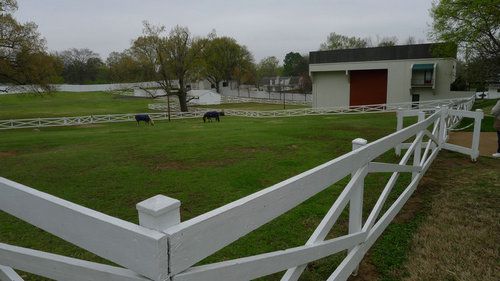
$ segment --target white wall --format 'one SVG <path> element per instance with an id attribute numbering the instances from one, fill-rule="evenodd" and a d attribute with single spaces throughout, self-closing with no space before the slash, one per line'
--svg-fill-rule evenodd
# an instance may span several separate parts
<path id="1" fill-rule="evenodd" d="M 189 102 L 190 104 L 207 105 L 216 104 L 220 104 L 221 102 L 221 95 L 217 93 L 213 92 L 209 90 L 192 90 L 187 93 L 189 98 L 195 97 L 195 99 L 191 99 Z"/>
<path id="2" fill-rule="evenodd" d="M 240 88 L 239 93 L 237 88 L 232 90 L 230 87 L 221 87 L 221 94 L 224 96 L 230 96 L 248 98 L 268 99 L 279 100 L 283 100 L 283 94 L 276 92 L 258 91 L 254 86 L 246 85 L 242 85 Z M 294 93 L 285 93 L 285 99 L 291 101 L 312 101 L 312 95 L 308 94 Z"/>
<path id="3" fill-rule="evenodd" d="M 146 90 L 135 88 L 134 91 L 134 96 L 139 97 L 150 97 L 165 96 L 166 94 L 166 92 L 162 89 L 150 89 Z"/>
<path id="4" fill-rule="evenodd" d="M 325 107 L 340 106 L 349 105 L 349 85 L 348 76 L 345 71 L 334 71 L 330 72 L 320 72 L 316 73 L 312 76 L 313 88 L 313 107 Z"/>
<path id="5" fill-rule="evenodd" d="M 411 92 L 412 65 L 416 63 L 423 64 L 428 64 L 437 63 L 436 71 L 435 90 L 430 89 L 420 90 L 421 100 L 442 99 L 451 98 L 450 85 L 455 79 L 455 59 L 416 59 L 414 60 L 393 60 L 361 62 L 310 64 L 310 70 L 313 81 L 313 87 L 314 97 L 317 101 L 313 102 L 313 106 L 318 107 L 343 106 L 349 106 L 349 101 L 350 89 L 349 84 L 345 85 L 346 80 L 340 78 L 340 73 L 345 73 L 346 70 L 388 69 L 387 103 L 411 102 Z M 332 98 L 332 93 L 334 93 L 335 98 Z M 332 76 L 332 73 L 339 73 Z M 330 73 L 325 76 L 324 73 Z"/>
<path id="6" fill-rule="evenodd" d="M 498 84 L 491 84 L 488 89 L 487 96 L 488 94 L 488 99 L 495 99 L 500 98 L 500 93 L 499 88 L 500 90 L 500 85 Z"/>
<path id="7" fill-rule="evenodd" d="M 158 84 L 155 82 L 141 82 L 137 83 L 127 83 L 107 84 L 85 85 L 59 84 L 52 85 L 55 89 L 55 91 L 62 92 L 90 92 L 105 91 L 124 90 L 139 87 L 149 88 L 150 87 L 158 87 Z M 32 92 L 34 86 L 0 86 L 0 90 L 7 90 L 10 92 L 0 92 L 0 94 L 12 94 Z"/>

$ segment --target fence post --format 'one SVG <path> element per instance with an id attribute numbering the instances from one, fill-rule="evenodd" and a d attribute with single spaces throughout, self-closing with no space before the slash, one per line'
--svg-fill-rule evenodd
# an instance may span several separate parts
<path id="1" fill-rule="evenodd" d="M 402 108 L 398 108 L 396 112 L 397 116 L 397 126 L 396 131 L 402 130 L 403 128 L 403 110 Z M 401 154 L 401 145 L 397 145 L 395 149 L 395 152 L 397 156 L 400 156 Z"/>
<path id="2" fill-rule="evenodd" d="M 442 147 L 447 140 L 447 128 L 446 119 L 448 115 L 448 106 L 444 105 L 441 109 L 440 123 L 439 136 L 439 146 Z"/>
<path id="3" fill-rule="evenodd" d="M 477 109 L 476 112 L 482 114 L 478 114 L 474 119 L 474 128 L 473 132 L 472 149 L 472 153 L 471 157 L 472 161 L 476 162 L 479 155 L 479 147 L 481 128 L 481 120 L 483 115 L 483 111 L 481 109 Z"/>
<path id="4" fill-rule="evenodd" d="M 360 232 L 362 229 L 362 217 L 363 201 L 364 183 L 364 179 L 360 180 L 358 185 L 353 187 L 354 189 L 350 200 L 349 211 L 349 234 Z M 352 141 L 352 150 L 355 150 L 364 146 L 369 142 L 363 138 L 358 138 Z M 357 275 L 358 267 L 353 271 L 353 275 Z M 354 176 L 354 171 L 350 176 Z"/>
<path id="5" fill-rule="evenodd" d="M 138 211 L 139 217 L 139 223 L 140 225 L 154 230 L 163 231 L 169 227 L 180 223 L 180 201 L 166 196 L 160 195 L 156 195 L 137 204 L 136 207 Z"/>
<path id="6" fill-rule="evenodd" d="M 417 141 L 417 143 L 415 147 L 413 158 L 413 166 L 418 166 L 420 165 L 422 149 L 422 140 L 421 136 L 424 132 L 425 129 L 416 135 L 417 138 L 421 138 Z M 418 122 L 421 122 L 425 120 L 425 112 L 421 111 L 418 114 Z M 412 179 L 414 179 L 418 174 L 418 172 L 413 172 L 412 175 Z"/>

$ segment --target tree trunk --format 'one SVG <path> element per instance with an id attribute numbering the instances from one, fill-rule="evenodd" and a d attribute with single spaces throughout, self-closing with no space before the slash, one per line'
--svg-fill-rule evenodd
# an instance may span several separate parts
<path id="1" fill-rule="evenodd" d="M 188 112 L 187 99 L 187 94 L 185 91 L 184 80 L 183 78 L 179 78 L 179 88 L 178 97 L 181 111 L 184 112 Z"/>
<path id="2" fill-rule="evenodd" d="M 181 111 L 183 112 L 187 112 L 188 111 L 187 100 L 187 92 L 186 94 L 183 90 L 179 90 L 178 97 Z"/>
<path id="3" fill-rule="evenodd" d="M 220 81 L 216 81 L 215 84 L 216 92 L 220 94 Z"/>

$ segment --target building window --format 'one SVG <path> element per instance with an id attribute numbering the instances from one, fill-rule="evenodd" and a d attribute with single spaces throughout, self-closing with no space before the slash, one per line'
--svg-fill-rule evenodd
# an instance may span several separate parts
<path id="1" fill-rule="evenodd" d="M 424 83 L 427 84 L 431 84 L 432 82 L 433 72 L 429 70 L 426 70 L 424 73 Z"/>

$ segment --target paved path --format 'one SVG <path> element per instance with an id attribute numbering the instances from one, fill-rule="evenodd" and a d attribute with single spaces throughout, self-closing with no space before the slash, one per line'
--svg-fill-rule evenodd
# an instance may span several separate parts
<path id="1" fill-rule="evenodd" d="M 491 156 L 491 154 L 495 153 L 497 148 L 497 136 L 496 132 L 481 132 L 480 141 L 480 145 L 479 150 L 481 156 Z M 450 132 L 449 142 L 453 144 L 459 145 L 470 148 L 472 143 L 472 132 Z"/>

